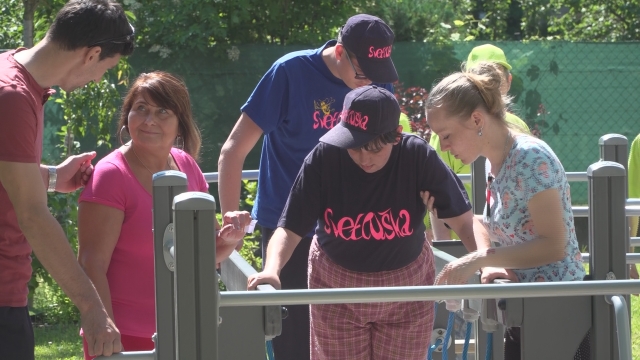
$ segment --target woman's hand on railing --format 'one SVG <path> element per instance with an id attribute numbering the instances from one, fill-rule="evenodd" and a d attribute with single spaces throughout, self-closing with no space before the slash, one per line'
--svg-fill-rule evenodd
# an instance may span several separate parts
<path id="1" fill-rule="evenodd" d="M 278 274 L 274 272 L 264 271 L 256 274 L 250 275 L 247 281 L 247 290 L 255 290 L 258 285 L 268 284 L 279 290 L 281 289 L 281 283 Z"/>
<path id="2" fill-rule="evenodd" d="M 493 283 L 493 280 L 498 279 L 505 279 L 509 280 L 513 283 L 519 282 L 517 275 L 512 270 L 508 269 L 492 267 L 486 267 L 481 270 L 482 274 L 481 275 L 481 283 L 486 284 Z"/>
<path id="3" fill-rule="evenodd" d="M 468 281 L 475 273 L 479 269 L 485 264 L 481 263 L 485 256 L 476 250 L 458 259 L 447 264 L 437 276 L 435 281 L 435 285 L 449 285 L 466 284 Z"/>

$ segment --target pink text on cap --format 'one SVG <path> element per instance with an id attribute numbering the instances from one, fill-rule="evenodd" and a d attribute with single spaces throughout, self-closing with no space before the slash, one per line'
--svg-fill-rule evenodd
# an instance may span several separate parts
<path id="1" fill-rule="evenodd" d="M 343 121 L 355 127 L 357 127 L 363 130 L 367 130 L 368 116 L 362 114 L 362 113 L 353 110 L 343 111 Z"/>
<path id="2" fill-rule="evenodd" d="M 377 49 L 373 46 L 372 45 L 369 49 L 369 53 L 368 57 L 371 58 L 387 58 L 391 56 L 392 45 Z"/>

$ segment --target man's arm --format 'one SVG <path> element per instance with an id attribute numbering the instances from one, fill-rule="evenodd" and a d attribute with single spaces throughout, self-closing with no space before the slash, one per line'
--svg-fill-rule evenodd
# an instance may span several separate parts
<path id="1" fill-rule="evenodd" d="M 96 157 L 96 152 L 90 152 L 71 156 L 56 167 L 56 172 L 57 176 L 55 191 L 58 192 L 66 193 L 74 191 L 86 184 L 93 171 L 93 166 L 90 162 Z M 48 188 L 50 174 L 48 168 L 50 166 L 40 165 L 39 169 L 44 185 L 45 189 Z"/>
<path id="2" fill-rule="evenodd" d="M 253 148 L 260 138 L 262 134 L 262 130 L 247 114 L 243 112 L 237 122 L 223 146 L 221 152 L 218 162 L 218 185 L 221 213 L 225 214 L 230 211 L 237 211 L 239 207 L 241 188 L 241 181 L 243 165 L 247 155 Z"/>
<path id="3" fill-rule="evenodd" d="M 61 227 L 49 211 L 47 204 L 46 190 L 43 183 L 39 165 L 32 163 L 20 163 L 0 161 L 0 181 L 6 190 L 15 210 L 19 225 L 27 240 L 40 261 L 55 280 L 78 308 L 81 314 L 82 326 L 90 346 L 90 354 L 95 355 L 110 355 L 114 352 L 122 352 L 122 346 L 120 342 L 120 335 L 114 323 L 108 316 L 95 288 L 77 262 Z"/>

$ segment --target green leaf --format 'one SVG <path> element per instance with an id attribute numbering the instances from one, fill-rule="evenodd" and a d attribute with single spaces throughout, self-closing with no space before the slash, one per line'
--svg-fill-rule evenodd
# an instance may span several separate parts
<path id="1" fill-rule="evenodd" d="M 135 15 L 132 11 L 126 10 L 125 13 L 128 19 L 132 21 L 135 21 L 136 20 L 136 16 Z"/>

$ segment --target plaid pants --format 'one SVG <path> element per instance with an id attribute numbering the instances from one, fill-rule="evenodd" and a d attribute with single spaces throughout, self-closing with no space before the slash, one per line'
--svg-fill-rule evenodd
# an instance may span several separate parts
<path id="1" fill-rule="evenodd" d="M 311 360 L 378 360 L 387 359 L 420 360 L 426 359 L 434 318 L 434 302 L 423 301 L 421 302 L 398 302 L 355 304 L 310 305 L 311 313 Z M 314 239 L 309 254 L 309 264 L 308 273 L 310 289 L 319 288 L 388 287 L 399 286 L 417 286 L 432 285 L 435 277 L 435 265 L 433 253 L 426 241 L 418 258 L 410 264 L 397 270 L 371 273 L 356 272 L 348 270 L 332 262 Z"/>

